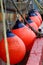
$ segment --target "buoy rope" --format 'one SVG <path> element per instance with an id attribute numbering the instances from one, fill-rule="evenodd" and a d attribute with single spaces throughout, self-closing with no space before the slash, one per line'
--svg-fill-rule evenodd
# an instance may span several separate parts
<path id="1" fill-rule="evenodd" d="M 16 10 L 20 15 L 23 19 L 28 25 L 30 28 L 37 36 L 42 37 L 43 37 L 43 33 L 40 32 L 35 30 L 34 28 L 30 26 L 28 22 L 23 16 L 16 5 L 13 0 L 10 0 L 13 4 L 16 9 Z M 11 11 L 15 12 L 14 9 Z M 5 9 L 5 8 L 4 7 L 4 9 Z"/>
<path id="2" fill-rule="evenodd" d="M 11 1 L 16 9 L 17 11 L 23 19 L 28 25 L 31 30 L 35 33 L 38 38 L 41 37 L 43 37 L 43 33 L 40 32 L 35 30 L 34 28 L 30 26 L 28 22 L 23 16 L 17 7 L 13 0 L 11 0 Z"/>
<path id="3" fill-rule="evenodd" d="M 23 16 L 19 10 L 16 5 L 13 1 L 14 0 L 11 0 L 11 1 L 16 9 L 17 11 L 23 19 L 28 25 L 31 30 L 37 35 L 41 34 L 40 33 L 34 29 L 34 28 L 30 26 L 28 22 Z"/>
<path id="4" fill-rule="evenodd" d="M 3 17 L 3 31 L 4 35 L 5 47 L 6 53 L 7 65 L 10 65 L 9 53 L 8 49 L 8 45 L 6 33 L 6 29 L 5 18 L 5 14 L 3 8 L 3 0 L 1 0 L 1 9 Z"/>

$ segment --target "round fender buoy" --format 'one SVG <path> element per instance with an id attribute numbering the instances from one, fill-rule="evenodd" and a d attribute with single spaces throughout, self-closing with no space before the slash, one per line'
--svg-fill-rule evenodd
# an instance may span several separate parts
<path id="1" fill-rule="evenodd" d="M 22 39 L 27 49 L 27 50 L 31 50 L 31 48 L 36 37 L 36 36 L 33 31 L 22 23 L 18 20 L 17 20 L 15 25 L 12 29 L 12 32 L 18 36 Z"/>
<path id="2" fill-rule="evenodd" d="M 30 10 L 37 14 L 38 17 L 42 24 L 42 19 L 41 14 L 36 10 L 34 9 Z"/>
<path id="3" fill-rule="evenodd" d="M 35 12 L 38 16 L 38 17 L 42 24 L 42 18 L 39 12 Z"/>
<path id="4" fill-rule="evenodd" d="M 30 25 L 32 27 L 36 30 L 38 30 L 38 27 L 35 22 L 34 22 L 28 17 L 26 17 L 26 19 Z M 24 21 L 24 24 L 29 27 L 27 23 Z"/>
<path id="5" fill-rule="evenodd" d="M 8 31 L 7 32 L 7 36 L 8 44 L 8 48 L 10 60 L 11 65 L 12 64 L 16 64 L 20 62 L 24 57 L 26 52 L 26 48 L 22 40 L 17 36 Z M 0 50 L 1 55 L 1 59 L 6 62 L 6 57 L 5 46 L 4 39 L 2 39 L 0 44 L 1 52 Z"/>
<path id="6" fill-rule="evenodd" d="M 37 14 L 32 11 L 31 13 L 31 10 L 28 14 L 31 20 L 35 22 L 39 28 L 40 24 L 41 26 L 41 22 L 38 17 Z"/>

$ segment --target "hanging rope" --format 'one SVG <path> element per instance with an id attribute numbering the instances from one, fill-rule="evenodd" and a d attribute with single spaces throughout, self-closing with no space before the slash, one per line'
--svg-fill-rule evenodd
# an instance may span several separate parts
<path id="1" fill-rule="evenodd" d="M 5 14 L 3 8 L 3 1 L 1 0 L 1 9 L 3 17 L 3 24 L 4 36 L 5 43 L 6 55 L 7 61 L 7 65 L 10 65 L 9 53 L 8 48 L 7 38 L 6 34 L 6 30 L 5 19 Z"/>
<path id="2" fill-rule="evenodd" d="M 27 20 L 26 20 L 18 9 L 13 0 L 11 0 L 11 1 L 16 9 L 17 11 L 23 19 L 28 25 L 31 30 L 37 35 L 40 35 L 40 32 L 36 31 L 33 27 L 30 26 Z"/>
<path id="3" fill-rule="evenodd" d="M 23 16 L 15 4 L 13 0 L 11 0 L 11 1 L 16 9 L 17 11 L 23 19 L 28 25 L 31 30 L 35 33 L 38 38 L 41 37 L 43 37 L 43 33 L 40 32 L 35 30 L 34 28 L 30 26 L 28 22 Z"/>

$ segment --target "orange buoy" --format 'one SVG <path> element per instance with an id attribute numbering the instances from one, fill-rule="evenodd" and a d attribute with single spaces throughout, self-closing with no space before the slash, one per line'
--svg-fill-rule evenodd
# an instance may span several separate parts
<path id="1" fill-rule="evenodd" d="M 26 17 L 26 19 L 30 25 L 32 27 L 36 30 L 38 30 L 38 27 L 35 22 L 34 22 L 28 17 Z M 29 27 L 27 23 L 24 21 L 24 24 Z"/>
<path id="2" fill-rule="evenodd" d="M 31 20 L 35 22 L 39 28 L 40 24 L 41 26 L 41 22 L 38 17 L 37 14 L 32 11 L 31 10 L 28 14 Z"/>
<path id="3" fill-rule="evenodd" d="M 12 32 L 18 36 L 22 39 L 27 49 L 27 50 L 31 50 L 33 43 L 36 37 L 36 36 L 33 31 L 22 23 L 18 20 L 17 19 L 15 26 L 12 28 Z"/>
<path id="4" fill-rule="evenodd" d="M 42 24 L 42 19 L 41 15 L 37 10 L 33 9 L 33 12 L 37 14 L 38 17 Z M 31 9 L 31 11 L 32 11 L 32 10 Z"/>
<path id="5" fill-rule="evenodd" d="M 39 12 L 35 12 L 38 16 L 38 17 L 40 20 L 42 24 L 42 18 Z"/>
<path id="6" fill-rule="evenodd" d="M 8 46 L 9 53 L 10 61 L 11 64 L 16 64 L 20 62 L 24 57 L 26 52 L 26 49 L 24 44 L 22 40 L 17 36 L 8 31 L 7 34 Z M 2 39 L 0 45 L 0 47 L 1 51 L 0 49 L 1 59 L 6 62 L 6 55 L 5 48 L 4 39 Z"/>

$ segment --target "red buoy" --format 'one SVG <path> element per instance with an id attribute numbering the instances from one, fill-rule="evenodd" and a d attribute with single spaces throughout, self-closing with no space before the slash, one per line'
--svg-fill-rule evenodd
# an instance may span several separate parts
<path id="1" fill-rule="evenodd" d="M 42 24 L 42 19 L 41 15 L 37 10 L 33 9 L 33 12 L 37 14 L 38 17 Z M 32 10 L 31 9 L 31 11 L 32 11 Z"/>
<path id="2" fill-rule="evenodd" d="M 29 15 L 30 19 L 36 23 L 38 27 L 41 25 L 41 22 L 36 13 L 32 11 L 30 11 L 28 15 Z"/>
<path id="3" fill-rule="evenodd" d="M 7 32 L 7 36 L 8 46 L 9 55 L 10 59 L 10 63 L 12 64 L 16 64 L 20 62 L 24 57 L 26 52 L 26 50 L 25 46 L 23 42 L 19 37 L 15 35 L 10 32 Z M 5 46 L 4 39 L 2 39 L 0 45 L 0 49 L 1 59 L 6 62 L 6 57 Z"/>
<path id="4" fill-rule="evenodd" d="M 12 30 L 13 33 L 20 37 L 23 41 L 27 49 L 27 50 L 31 50 L 33 43 L 36 37 L 36 36 L 33 31 L 29 28 L 27 27 L 22 23 L 18 20 L 17 20 L 15 25 Z"/>
<path id="5" fill-rule="evenodd" d="M 26 17 L 27 22 L 29 23 L 31 27 L 32 27 L 36 30 L 38 30 L 38 27 L 35 22 L 34 22 L 28 17 Z M 29 27 L 27 23 L 24 21 L 24 24 Z"/>
<path id="6" fill-rule="evenodd" d="M 39 12 L 35 12 L 38 16 L 38 17 L 42 24 L 42 18 Z"/>

